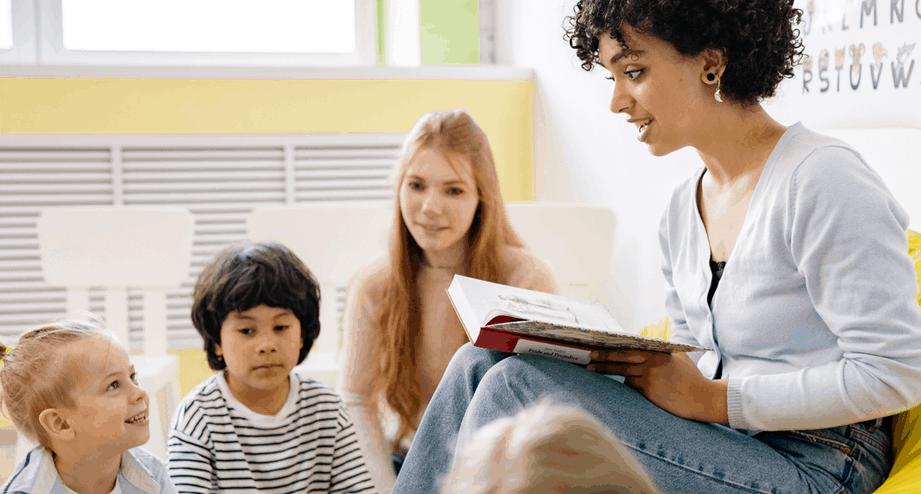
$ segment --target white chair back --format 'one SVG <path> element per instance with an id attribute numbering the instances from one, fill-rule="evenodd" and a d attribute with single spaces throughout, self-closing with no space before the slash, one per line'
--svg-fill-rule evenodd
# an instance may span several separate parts
<path id="1" fill-rule="evenodd" d="M 186 209 L 175 207 L 132 207 L 73 207 L 51 208 L 41 211 L 37 224 L 42 271 L 46 281 L 53 286 L 66 287 L 67 317 L 81 318 L 89 308 L 88 288 L 102 286 L 105 290 L 105 316 L 107 328 L 114 332 L 127 349 L 131 349 L 128 327 L 128 287 L 141 288 L 143 293 L 143 356 L 132 355 L 140 386 L 149 394 L 150 439 L 145 447 L 161 458 L 166 459 L 168 424 L 179 399 L 178 358 L 167 353 L 166 289 L 179 286 L 189 276 L 194 226 L 194 219 Z M 21 437 L 17 446 L 17 462 L 32 446 Z"/>
<path id="2" fill-rule="evenodd" d="M 562 295 L 592 301 L 608 302 L 604 289 L 608 278 L 616 226 L 615 213 L 607 207 L 569 203 L 547 202 L 505 203 L 511 225 L 521 237 L 528 249 L 549 264 L 559 285 Z"/>
<path id="3" fill-rule="evenodd" d="M 393 213 L 393 205 L 389 203 L 377 205 L 332 205 L 314 204 L 260 208 L 251 213 L 247 219 L 248 238 L 254 242 L 274 241 L 283 244 L 299 257 L 317 278 L 321 288 L 320 335 L 307 358 L 297 371 L 324 382 L 332 387 L 336 386 L 340 367 L 337 358 L 341 337 L 337 299 L 337 288 L 347 286 L 355 272 L 374 257 L 386 252 L 388 235 Z"/>
<path id="4" fill-rule="evenodd" d="M 45 279 L 50 285 L 67 288 L 67 313 L 72 317 L 89 309 L 88 288 L 93 287 L 106 287 L 105 312 L 108 329 L 116 333 L 129 350 L 127 287 L 135 287 L 143 289 L 144 341 L 144 355 L 167 355 L 165 288 L 178 286 L 189 277 L 194 219 L 187 210 L 179 208 L 121 207 L 69 207 L 42 210 L 37 222 L 42 271 Z"/>

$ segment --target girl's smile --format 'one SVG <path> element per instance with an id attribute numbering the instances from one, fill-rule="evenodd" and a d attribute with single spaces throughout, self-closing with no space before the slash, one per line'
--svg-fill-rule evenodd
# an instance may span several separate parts
<path id="1" fill-rule="evenodd" d="M 140 425 L 147 426 L 149 422 L 148 417 L 148 409 L 138 414 L 125 421 L 127 423 L 133 425 Z"/>
<path id="2" fill-rule="evenodd" d="M 88 449 L 96 448 L 122 451 L 145 444 L 149 438 L 148 404 L 149 398 L 146 392 L 138 386 L 135 371 L 127 353 L 120 345 L 104 337 L 92 337 L 73 343 L 65 348 L 73 362 L 74 381 L 78 390 L 74 408 L 65 412 L 73 423 L 79 441 Z"/>
<path id="3" fill-rule="evenodd" d="M 470 165 L 460 156 L 448 156 L 430 149 L 422 148 L 410 163 L 400 188 L 400 207 L 404 223 L 415 241 L 424 250 L 428 263 L 440 265 L 456 265 L 462 261 L 466 237 L 479 204 L 479 196 L 473 180 L 469 173 Z"/>

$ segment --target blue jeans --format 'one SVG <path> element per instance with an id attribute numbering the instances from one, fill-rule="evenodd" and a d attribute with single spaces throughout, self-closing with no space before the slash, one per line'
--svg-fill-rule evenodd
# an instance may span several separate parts
<path id="1" fill-rule="evenodd" d="M 393 494 L 433 494 L 439 492 L 441 478 L 448 470 L 456 453 L 462 450 L 479 427 L 501 417 L 512 415 L 529 404 L 545 399 L 575 405 L 596 417 L 633 453 L 663 493 L 792 493 L 871 493 L 882 483 L 892 466 L 890 431 L 878 420 L 820 430 L 764 432 L 752 436 L 723 425 L 686 420 L 666 412 L 620 382 L 559 360 L 529 355 L 515 355 L 476 348 L 468 343 L 455 354 L 428 406 L 394 488 Z"/>

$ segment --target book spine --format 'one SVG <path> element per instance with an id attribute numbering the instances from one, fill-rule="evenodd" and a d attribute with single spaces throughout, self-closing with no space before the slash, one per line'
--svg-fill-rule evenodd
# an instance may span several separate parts
<path id="1" fill-rule="evenodd" d="M 562 360 L 580 365 L 587 365 L 591 360 L 589 356 L 591 350 L 541 339 L 528 338 L 505 332 L 493 330 L 484 326 L 480 331 L 478 338 L 474 346 L 511 353 L 541 355 Z"/>

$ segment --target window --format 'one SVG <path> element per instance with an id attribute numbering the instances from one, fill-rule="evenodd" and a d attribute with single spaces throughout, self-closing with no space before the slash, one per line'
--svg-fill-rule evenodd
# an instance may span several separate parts
<path id="1" fill-rule="evenodd" d="M 0 65 L 33 64 L 37 61 L 34 36 L 35 29 L 33 0 L 0 0 Z"/>
<path id="2" fill-rule="evenodd" d="M 11 14 L 11 0 L 0 0 L 0 50 L 8 50 L 13 48 L 12 19 Z"/>
<path id="3" fill-rule="evenodd" d="M 0 22 L 4 22 L 3 5 L 11 6 L 12 52 L 21 48 L 32 57 L 22 62 L 48 65 L 217 66 L 277 66 L 284 67 L 373 65 L 376 61 L 376 0 L 0 0 Z M 4 28 L 0 27 L 0 62 L 15 61 L 3 48 Z"/>
<path id="4" fill-rule="evenodd" d="M 118 51 L 127 52 L 296 53 L 350 53 L 356 50 L 355 0 L 318 1 L 310 0 L 62 0 L 62 17 L 63 47 L 68 50 Z"/>

